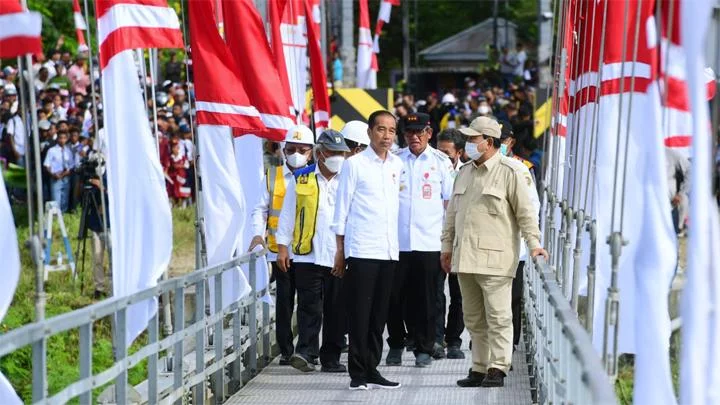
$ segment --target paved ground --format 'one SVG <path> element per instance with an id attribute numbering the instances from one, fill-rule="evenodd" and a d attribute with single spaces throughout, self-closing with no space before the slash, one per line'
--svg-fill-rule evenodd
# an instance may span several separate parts
<path id="1" fill-rule="evenodd" d="M 388 379 L 401 382 L 402 388 L 393 390 L 348 391 L 349 379 L 348 374 L 302 373 L 289 366 L 278 366 L 278 358 L 242 389 L 227 401 L 227 404 L 291 404 L 295 405 L 331 403 L 340 404 L 400 404 L 404 405 L 477 404 L 487 405 L 514 404 L 531 404 L 530 387 L 523 351 L 518 349 L 513 358 L 513 370 L 505 381 L 505 388 L 460 388 L 456 386 L 456 380 L 466 375 L 470 366 L 470 356 L 468 345 L 469 338 L 465 331 L 463 348 L 466 353 L 466 360 L 442 360 L 434 361 L 432 366 L 425 368 L 415 368 L 413 354 L 405 352 L 402 367 L 384 367 L 384 355 L 379 371 Z M 347 356 L 343 355 L 342 362 L 346 364 Z"/>

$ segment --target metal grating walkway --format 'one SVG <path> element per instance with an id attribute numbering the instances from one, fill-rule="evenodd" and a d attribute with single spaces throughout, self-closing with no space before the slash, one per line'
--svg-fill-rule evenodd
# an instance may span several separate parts
<path id="1" fill-rule="evenodd" d="M 384 356 L 379 370 L 386 378 L 402 383 L 401 389 L 390 390 L 350 391 L 348 387 L 350 380 L 347 374 L 331 374 L 318 372 L 303 373 L 288 366 L 279 366 L 277 359 L 228 400 L 226 404 L 290 404 L 294 405 L 327 403 L 427 405 L 456 404 L 479 404 L 488 405 L 531 404 L 530 386 L 524 352 L 521 347 L 513 356 L 513 369 L 505 381 L 505 388 L 459 388 L 455 381 L 467 375 L 471 357 L 468 347 L 469 337 L 466 330 L 463 337 L 466 360 L 436 360 L 429 368 L 415 368 L 414 363 L 414 355 L 406 351 L 403 355 L 403 367 L 384 367 Z M 343 354 L 341 362 L 347 365 L 347 355 Z"/>

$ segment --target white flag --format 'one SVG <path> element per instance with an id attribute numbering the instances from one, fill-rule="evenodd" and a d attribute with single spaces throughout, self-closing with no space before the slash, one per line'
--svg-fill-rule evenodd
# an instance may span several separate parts
<path id="1" fill-rule="evenodd" d="M 151 133 L 138 81 L 132 50 L 126 50 L 114 56 L 103 70 L 102 80 L 105 130 L 108 146 L 107 167 L 110 223 L 112 227 L 111 235 L 113 278 L 113 295 L 117 297 L 126 296 L 147 288 L 155 286 L 159 278 L 167 268 L 172 254 L 172 219 L 165 181 L 154 139 Z M 127 340 L 129 344 L 141 333 L 157 310 L 157 299 L 152 299 L 130 306 L 127 315 Z"/>
<path id="2" fill-rule="evenodd" d="M 712 195 L 712 138 L 715 134 L 711 132 L 704 74 L 705 41 L 715 41 L 710 37 L 706 38 L 706 33 L 711 32 L 708 27 L 714 3 L 708 0 L 681 1 L 681 23 L 683 43 L 686 53 L 687 80 L 693 121 L 692 157 L 690 204 L 690 221 L 687 257 L 687 280 L 683 293 L 681 311 L 683 322 L 680 379 L 680 403 L 687 404 L 707 405 L 720 403 L 720 372 L 718 365 L 720 361 L 720 261 L 717 250 L 720 245 L 720 222 L 717 205 Z"/>
<path id="3" fill-rule="evenodd" d="M 0 252 L 2 252 L 2 270 L 0 273 L 3 281 L 0 285 L 0 321 L 3 319 L 12 301 L 19 278 L 20 274 L 20 263 L 16 232 L 11 209 L 2 174 L 2 170 L 0 170 Z M 0 404 L 6 404 L 11 405 L 22 404 L 22 402 L 4 376 L 0 372 Z"/>
<path id="4" fill-rule="evenodd" d="M 253 207 L 257 206 L 266 188 L 264 177 L 264 171 L 262 147 L 262 139 L 253 135 L 245 135 L 234 139 L 236 161 L 246 205 L 246 207 Z M 267 287 L 269 283 L 269 272 L 267 262 L 263 256 L 256 263 L 256 281 L 255 287 L 258 292 Z M 242 247 L 248 246 L 254 235 L 252 226 L 245 226 L 243 232 L 243 236 Z M 248 209 L 244 218 L 244 224 L 252 224 L 252 209 Z M 249 265 L 244 265 L 243 270 L 248 280 L 250 280 L 249 269 Z M 265 299 L 269 301 L 269 295 L 265 295 Z"/>
<path id="5" fill-rule="evenodd" d="M 199 168 L 202 178 L 202 196 L 208 266 L 213 266 L 232 259 L 237 253 L 244 254 L 243 234 L 247 212 L 234 154 L 230 126 L 198 125 Z M 226 307 L 251 291 L 244 274 L 238 269 L 224 271 L 222 278 L 222 308 Z M 214 297 L 215 281 L 211 277 L 208 281 L 210 292 L 210 300 L 211 314 L 216 312 Z"/>

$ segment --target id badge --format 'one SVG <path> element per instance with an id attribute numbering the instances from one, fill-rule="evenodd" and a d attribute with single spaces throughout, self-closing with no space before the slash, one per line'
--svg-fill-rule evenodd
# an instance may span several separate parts
<path id="1" fill-rule="evenodd" d="M 422 187 L 422 193 L 423 199 L 431 199 L 432 197 L 432 187 L 429 183 L 425 183 Z"/>

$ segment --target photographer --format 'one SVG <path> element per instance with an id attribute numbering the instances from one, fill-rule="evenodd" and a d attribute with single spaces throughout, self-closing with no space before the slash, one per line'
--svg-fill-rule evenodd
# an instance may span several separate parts
<path id="1" fill-rule="evenodd" d="M 83 217 L 80 222 L 85 224 L 85 229 L 89 229 L 92 234 L 92 260 L 94 288 L 94 299 L 101 299 L 107 296 L 105 279 L 104 260 L 106 248 L 106 240 L 109 241 L 109 235 L 105 235 L 103 231 L 103 220 L 101 196 L 101 191 L 104 195 L 105 201 L 107 202 L 107 191 L 105 186 L 107 182 L 102 155 L 97 152 L 91 152 L 78 170 L 83 186 L 83 193 L 81 200 Z M 108 231 L 110 230 L 109 216 L 107 206 L 104 215 Z M 85 236 L 81 229 L 81 238 Z"/>

